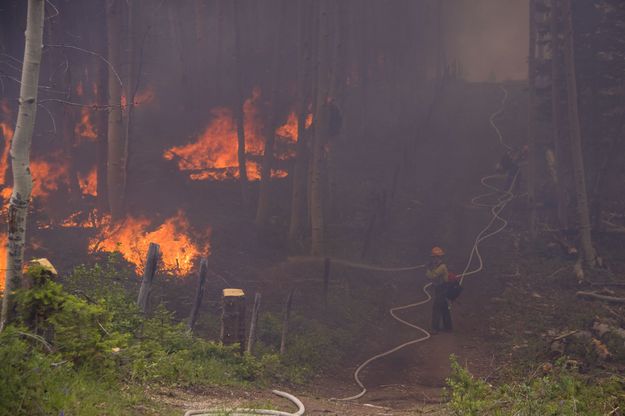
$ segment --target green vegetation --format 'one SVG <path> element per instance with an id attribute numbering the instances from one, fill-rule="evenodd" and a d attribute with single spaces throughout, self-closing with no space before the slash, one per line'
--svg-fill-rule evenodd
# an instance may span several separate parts
<path id="1" fill-rule="evenodd" d="M 495 387 L 472 376 L 469 371 L 458 364 L 456 358 L 452 356 L 452 374 L 448 381 L 449 408 L 454 415 L 477 415 L 484 416 L 523 415 L 559 416 L 588 415 L 586 416 L 614 414 L 615 409 L 625 407 L 625 380 L 616 376 L 600 378 L 584 376 L 564 358 L 560 359 L 553 365 L 546 365 L 522 380 L 508 383 Z"/>
<path id="2" fill-rule="evenodd" d="M 239 355 L 237 346 L 229 347 L 195 337 L 188 332 L 186 325 L 175 321 L 173 314 L 162 305 L 157 305 L 147 317 L 141 314 L 135 303 L 136 286 L 130 270 L 126 268 L 118 255 L 113 254 L 105 261 L 92 267 L 80 266 L 60 282 L 49 278 L 44 269 L 33 267 L 28 272 L 33 287 L 18 290 L 15 296 L 16 318 L 0 336 L 0 374 L 4 375 L 0 388 L 0 415 L 33 415 L 66 414 L 94 415 L 171 414 L 172 410 L 161 406 L 147 393 L 151 390 L 192 387 L 257 385 L 305 383 L 321 371 L 338 364 L 366 326 L 365 316 L 369 313 L 365 293 L 359 302 L 331 301 L 327 310 L 320 309 L 315 318 L 292 315 L 286 354 L 278 355 L 282 325 L 281 314 L 267 311 L 261 314 L 257 347 L 254 355 Z M 331 316 L 350 327 L 335 324 L 326 316 Z"/>
<path id="3" fill-rule="evenodd" d="M 34 415 L 67 414 L 93 415 L 162 414 L 163 410 L 150 403 L 142 388 L 146 384 L 171 387 L 188 386 L 233 385 L 271 381 L 285 368 L 275 355 L 268 354 L 258 358 L 237 354 L 236 349 L 199 339 L 189 334 L 185 326 L 174 322 L 171 313 L 161 305 L 148 317 L 141 316 L 123 283 L 129 281 L 119 270 L 117 259 L 113 256 L 107 263 L 90 268 L 79 266 L 63 285 L 46 278 L 44 269 L 31 268 L 29 274 L 33 282 L 32 288 L 18 290 L 15 297 L 18 318 L 0 334 L 0 374 L 4 375 L 0 388 L 0 415 Z"/>

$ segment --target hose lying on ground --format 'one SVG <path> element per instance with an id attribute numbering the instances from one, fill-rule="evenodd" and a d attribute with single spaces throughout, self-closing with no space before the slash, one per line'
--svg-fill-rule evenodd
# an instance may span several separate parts
<path id="1" fill-rule="evenodd" d="M 462 285 L 464 278 L 480 272 L 483 268 L 483 260 L 479 251 L 479 244 L 486 239 L 495 235 L 504 230 L 509 222 L 498 215 L 514 197 L 511 191 L 514 187 L 518 176 L 518 170 L 508 190 L 504 191 L 487 183 L 491 179 L 501 175 L 489 175 L 481 179 L 481 184 L 493 192 L 474 197 L 471 202 L 474 206 L 483 207 L 490 207 L 492 217 L 487 226 L 478 233 L 473 245 L 466 267 L 460 276 Z M 352 396 L 334 400 L 347 401 L 354 400 L 362 397 L 368 392 L 359 376 L 362 370 L 374 361 L 394 353 L 406 347 L 425 341 L 431 337 L 430 332 L 397 316 L 396 312 L 425 304 L 432 299 L 428 289 L 432 283 L 427 283 L 422 289 L 426 296 L 424 300 L 390 309 L 391 316 L 400 323 L 422 332 L 423 336 L 404 343 L 370 358 L 357 367 L 354 373 L 354 379 L 357 385 L 362 389 L 360 393 Z M 298 412 L 292 413 L 261 409 L 236 409 L 229 411 L 227 415 L 236 416 L 270 415 L 279 416 L 302 416 L 306 410 L 300 400 L 290 394 L 274 390 L 273 393 L 289 400 L 298 406 Z M 383 272 L 399 272 L 416 270 L 425 267 L 425 264 L 402 267 L 383 267 L 350 261 L 342 259 L 330 258 L 333 263 L 364 270 Z M 503 112 L 508 95 L 507 89 L 501 86 L 504 95 L 499 109 L 490 116 L 489 121 L 497 134 L 500 144 L 510 150 L 510 146 L 503 142 L 503 136 L 494 121 L 497 116 Z M 212 415 L 223 413 L 223 410 L 207 409 L 209 410 L 190 410 L 183 416 L 193 416 Z M 318 262 L 325 258 L 317 257 L 291 257 L 289 262 Z M 477 202 L 482 198 L 502 194 L 494 205 Z M 478 268 L 468 271 L 473 262 L 475 256 L 479 262 Z M 496 221 L 500 222 L 499 228 L 488 232 Z"/>
<path id="2" fill-rule="evenodd" d="M 245 408 L 228 410 L 218 409 L 188 410 L 183 416 L 196 416 L 219 415 L 227 414 L 229 416 L 247 416 L 262 415 L 285 416 L 299 416 L 304 415 L 305 408 L 302 402 L 296 397 L 288 393 L 276 390 L 271 391 L 276 395 L 284 398 L 290 401 L 298 407 L 297 412 L 293 413 L 273 410 L 261 409 L 247 409 Z"/>
<path id="3" fill-rule="evenodd" d="M 495 235 L 504 230 L 509 223 L 498 215 L 514 197 L 511 191 L 515 185 L 518 175 L 518 170 L 508 190 L 504 191 L 488 183 L 488 180 L 501 175 L 490 175 L 482 178 L 480 183 L 493 192 L 475 197 L 471 201 L 473 205 L 480 207 L 490 207 L 492 217 L 488 224 L 478 234 L 475 240 L 466 266 L 460 277 L 460 284 L 462 284 L 465 277 L 479 273 L 483 268 L 483 260 L 479 251 L 479 244 L 486 239 Z M 430 301 L 432 297 L 427 290 L 432 284 L 428 282 L 422 289 L 428 298 L 418 302 L 390 309 L 391 316 L 399 322 L 423 333 L 421 337 L 402 344 L 368 359 L 356 369 L 353 376 L 356 383 L 362 390 L 358 394 L 337 400 L 346 401 L 353 400 L 363 397 L 367 391 L 359 376 L 361 371 L 372 362 L 378 359 L 389 355 L 409 346 L 425 341 L 431 337 L 430 331 L 406 321 L 398 317 L 395 312 L 422 305 Z M 497 134 L 500 144 L 510 151 L 511 147 L 503 142 L 503 136 L 493 120 L 503 111 L 508 95 L 507 90 L 501 86 L 504 95 L 501 104 L 501 108 L 494 112 L 489 119 L 491 125 Z M 502 194 L 494 205 L 477 202 L 487 196 L 498 195 Z M 476 269 L 469 271 L 475 256 L 479 263 Z M 499 228 L 489 231 L 496 221 L 500 222 Z M 423 267 L 423 265 L 414 266 L 414 269 Z M 400 270 L 412 270 L 407 267 Z M 382 267 L 383 271 L 391 271 Z"/>

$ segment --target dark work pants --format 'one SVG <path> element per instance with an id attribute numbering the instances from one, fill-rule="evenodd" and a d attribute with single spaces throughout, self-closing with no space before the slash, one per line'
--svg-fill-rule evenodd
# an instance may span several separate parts
<path id="1" fill-rule="evenodd" d="M 432 325 L 431 323 L 432 330 L 437 331 L 441 329 L 441 322 L 443 330 L 452 330 L 452 322 L 448 302 L 445 295 L 446 291 L 445 285 L 442 284 L 434 286 L 434 290 L 432 314 Z"/>

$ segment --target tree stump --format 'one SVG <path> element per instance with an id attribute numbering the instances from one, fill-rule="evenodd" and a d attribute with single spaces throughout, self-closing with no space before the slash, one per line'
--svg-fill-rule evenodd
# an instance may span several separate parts
<path id="1" fill-rule="evenodd" d="M 222 318 L 220 339 L 223 345 L 228 345 L 239 344 L 239 349 L 242 354 L 245 350 L 245 295 L 242 289 L 228 288 L 223 290 L 222 303 Z"/>

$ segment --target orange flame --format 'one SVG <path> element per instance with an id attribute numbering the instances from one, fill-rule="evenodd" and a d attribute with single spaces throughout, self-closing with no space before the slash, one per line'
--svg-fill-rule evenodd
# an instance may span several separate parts
<path id="1" fill-rule="evenodd" d="M 78 137 L 91 140 L 97 139 L 97 134 L 93 123 L 91 117 L 91 110 L 87 107 L 81 107 L 81 116 L 80 120 L 76 125 L 74 129 L 74 134 Z"/>
<path id="2" fill-rule="evenodd" d="M 164 152 L 163 157 L 168 160 L 177 160 L 178 168 L 182 171 L 189 171 L 191 180 L 203 180 L 207 179 L 220 180 L 239 177 L 238 166 L 238 153 L 237 126 L 231 111 L 225 108 L 216 108 L 211 111 L 212 119 L 208 126 L 195 142 L 173 147 Z M 256 102 L 260 97 L 260 90 L 255 88 L 251 97 L 244 102 L 244 124 L 246 143 L 246 153 L 261 154 L 263 146 L 263 140 L 261 136 L 262 126 L 259 120 Z M 247 172 L 249 180 L 256 180 L 260 178 L 260 169 L 255 163 L 249 162 Z"/>
<path id="3" fill-rule="evenodd" d="M 195 243 L 191 233 L 189 223 L 182 211 L 178 211 L 176 215 L 168 219 L 156 228 L 151 226 L 151 221 L 145 218 L 138 218 L 130 217 L 118 224 L 111 223 L 109 218 L 96 237 L 90 240 L 89 247 L 90 252 L 103 251 L 112 252 L 119 251 L 125 259 L 136 266 L 137 273 L 142 273 L 145 258 L 150 242 L 160 244 L 161 260 L 165 270 L 176 275 L 186 275 L 191 272 L 194 260 L 203 255 L 208 255 L 209 249 L 208 243 L 203 246 Z M 208 238 L 208 233 L 201 238 Z"/>
<path id="4" fill-rule="evenodd" d="M 82 97 L 84 94 L 84 87 L 82 81 L 79 81 L 76 86 L 76 92 L 79 97 Z"/>
<path id="5" fill-rule="evenodd" d="M 33 184 L 32 197 L 47 197 L 53 192 L 58 190 L 61 184 L 67 184 L 69 180 L 68 168 L 66 164 L 51 162 L 43 160 L 34 160 L 30 162 L 30 168 L 33 178 Z"/>
<path id="6" fill-rule="evenodd" d="M 83 195 L 97 196 L 97 168 L 94 166 L 87 174 L 83 176 L 80 172 L 78 175 L 78 179 L 80 188 Z"/>
<path id="7" fill-rule="evenodd" d="M 298 121 L 297 116 L 295 112 L 291 112 L 288 117 L 286 123 L 282 126 L 279 127 L 276 131 L 276 135 L 285 139 L 292 142 L 296 142 L 298 135 Z"/>
<path id="8" fill-rule="evenodd" d="M 145 90 L 139 91 L 135 94 L 133 102 L 134 106 L 139 106 L 144 104 L 148 104 L 154 102 L 156 96 L 153 87 L 149 86 Z M 127 106 L 127 99 L 125 95 L 121 95 L 121 106 L 126 109 Z"/>
<path id="9" fill-rule="evenodd" d="M 216 108 L 211 111 L 212 119 L 204 131 L 194 141 L 181 146 L 172 147 L 164 152 L 163 157 L 167 160 L 175 160 L 180 171 L 188 172 L 191 180 L 216 180 L 235 179 L 239 177 L 238 166 L 238 153 L 237 126 L 231 110 L 226 108 Z M 264 147 L 263 126 L 259 111 L 260 89 L 256 87 L 252 92 L 252 96 L 245 100 L 243 107 L 246 148 L 246 154 L 257 156 L 262 155 Z M 294 143 L 297 139 L 297 115 L 293 112 L 289 116 L 285 124 L 277 128 L 275 133 L 278 138 L 289 143 Z M 261 168 L 255 160 L 247 160 L 247 175 L 250 180 L 258 180 L 261 176 Z M 287 150 L 276 156 L 280 159 L 284 160 L 293 156 L 295 152 Z M 286 177 L 288 172 L 280 170 L 272 170 L 272 177 Z M 307 128 L 312 121 L 310 114 L 307 120 Z"/>
<path id="10" fill-rule="evenodd" d="M 4 100 L 0 100 L 0 108 L 2 119 L 0 122 L 0 132 L 2 136 L 3 142 L 2 152 L 0 156 L 0 185 L 6 186 L 7 180 L 9 157 L 11 142 L 14 132 L 12 125 L 8 122 L 11 118 L 11 111 L 5 98 Z M 3 196 L 6 194 L 6 187 L 2 192 Z"/>

